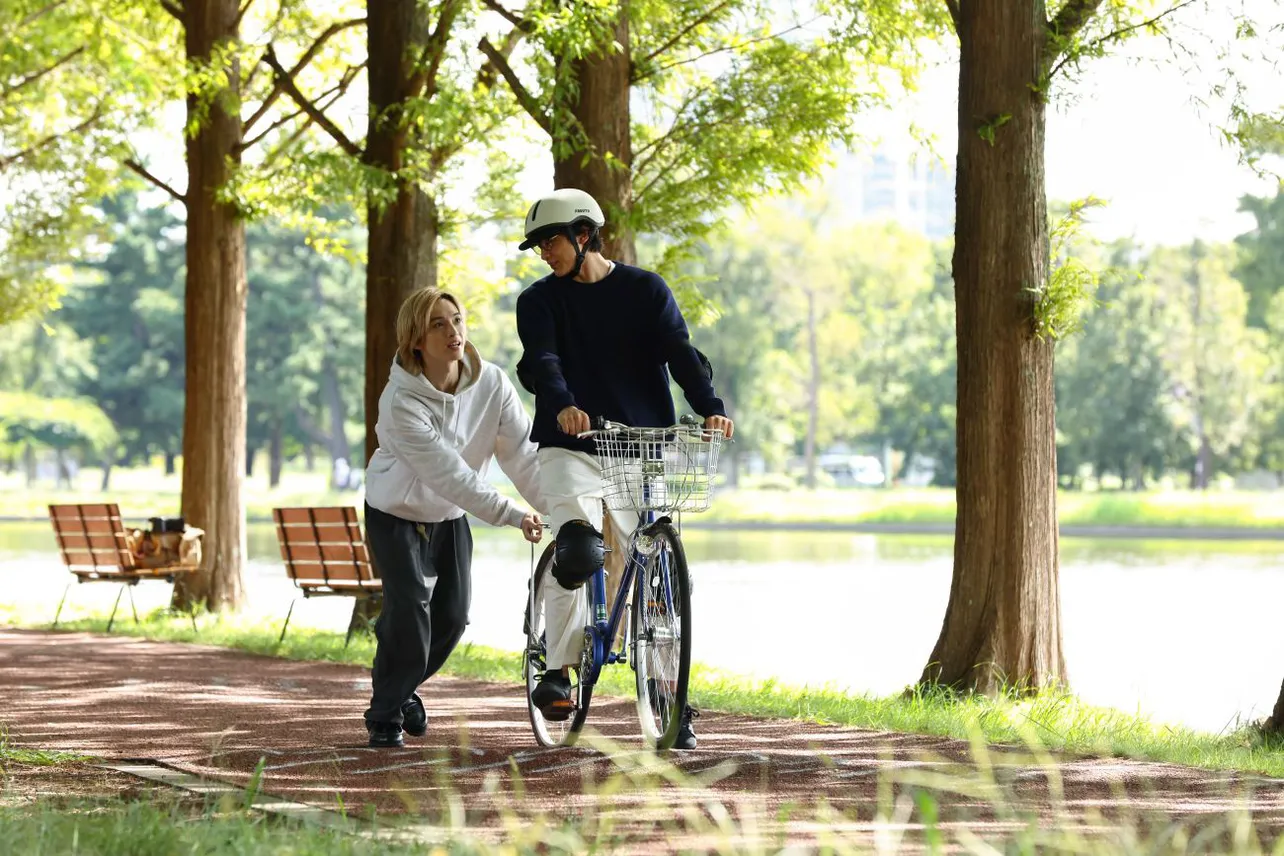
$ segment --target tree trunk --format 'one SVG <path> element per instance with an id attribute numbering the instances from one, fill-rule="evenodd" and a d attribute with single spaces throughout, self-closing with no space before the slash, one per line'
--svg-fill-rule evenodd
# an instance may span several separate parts
<path id="1" fill-rule="evenodd" d="M 24 449 L 23 456 L 25 472 L 25 481 L 26 487 L 31 488 L 35 486 L 38 476 L 38 464 L 35 449 L 31 443 L 26 443 Z"/>
<path id="2" fill-rule="evenodd" d="M 1269 733 L 1279 733 L 1284 732 L 1284 684 L 1282 684 L 1280 693 L 1274 706 L 1271 716 L 1267 719 L 1263 725 L 1263 730 Z"/>
<path id="3" fill-rule="evenodd" d="M 808 396 L 808 417 L 804 448 L 805 474 L 805 487 L 814 490 L 817 485 L 817 456 L 816 451 L 819 413 L 820 375 L 817 323 L 815 301 L 815 293 L 809 289 L 804 289 L 807 302 L 807 334 L 809 365 Z"/>
<path id="4" fill-rule="evenodd" d="M 1028 690 L 1065 681 L 1060 621 L 1052 342 L 1034 336 L 1032 288 L 1041 289 L 1049 279 L 1049 248 L 1044 167 L 1045 104 L 1036 90 L 1046 44 L 1045 4 L 966 2 L 958 4 L 961 49 L 955 247 L 953 261 L 957 311 L 958 398 L 957 441 L 957 511 L 953 581 L 942 631 L 920 680 L 989 693 L 1005 686 Z"/>
<path id="5" fill-rule="evenodd" d="M 316 463 L 315 450 L 311 442 L 305 442 L 303 445 L 303 450 L 305 461 L 305 468 L 308 473 L 314 472 Z"/>
<path id="6" fill-rule="evenodd" d="M 246 448 L 246 283 L 244 226 L 235 208 L 217 197 L 239 160 L 241 119 L 227 109 L 239 100 L 239 63 L 231 58 L 225 69 L 227 87 L 208 100 L 188 96 L 188 119 L 198 129 L 186 139 L 188 164 L 185 323 L 186 361 L 182 488 L 182 512 L 188 523 L 205 531 L 201 571 L 180 577 L 174 588 L 174 606 L 185 609 L 202 603 L 213 611 L 237 608 L 243 602 L 242 562 L 245 555 L 245 511 L 242 494 Z M 185 0 L 184 9 L 186 55 L 190 66 L 203 66 L 229 51 L 236 56 L 238 0 Z"/>
<path id="7" fill-rule="evenodd" d="M 245 475 L 247 479 L 253 476 L 253 469 L 258 450 L 247 446 L 245 457 Z"/>
<path id="8" fill-rule="evenodd" d="M 107 457 L 103 461 L 103 471 L 100 486 L 100 492 L 105 493 L 110 489 L 110 480 L 114 464 L 113 458 Z"/>
<path id="9" fill-rule="evenodd" d="M 283 437 L 282 419 L 277 417 L 272 424 L 269 446 L 269 489 L 277 489 L 280 485 L 283 462 L 283 455 L 282 451 Z"/>
<path id="10" fill-rule="evenodd" d="M 572 63 L 573 88 L 558 94 L 559 100 L 564 99 L 575 121 L 570 128 L 558 128 L 553 140 L 555 188 L 576 187 L 589 193 L 603 207 L 608 226 L 603 230 L 604 256 L 627 265 L 637 263 L 634 233 L 627 219 L 633 203 L 631 168 L 633 158 L 630 131 L 630 47 L 627 2 L 621 1 L 613 37 L 621 49 L 604 46 L 601 52 L 581 59 L 563 61 Z M 587 136 L 587 153 L 581 147 L 585 142 L 579 134 Z M 564 147 L 568 151 L 560 160 L 556 156 Z"/>
<path id="11" fill-rule="evenodd" d="M 428 37 L 428 23 L 414 0 L 390 0 L 368 4 L 368 49 L 370 58 L 400 57 L 402 62 L 374 61 L 369 66 L 369 118 L 365 161 L 387 172 L 397 180 L 397 196 L 382 209 L 371 199 L 368 206 L 367 292 L 365 400 L 365 462 L 378 446 L 375 431 L 379 397 L 387 382 L 396 349 L 395 319 L 403 299 L 418 287 L 436 285 L 438 214 L 434 200 L 400 175 L 408 142 L 408 130 L 402 118 L 402 106 L 415 92 L 411 74 L 414 61 Z"/>
<path id="12" fill-rule="evenodd" d="M 55 488 L 64 488 L 69 491 L 73 489 L 71 477 L 70 469 L 65 449 L 59 448 L 55 452 L 56 471 Z"/>
<path id="13" fill-rule="evenodd" d="M 164 469 L 165 475 L 170 476 L 174 475 L 176 471 L 176 455 L 170 451 L 166 451 L 164 455 Z"/>

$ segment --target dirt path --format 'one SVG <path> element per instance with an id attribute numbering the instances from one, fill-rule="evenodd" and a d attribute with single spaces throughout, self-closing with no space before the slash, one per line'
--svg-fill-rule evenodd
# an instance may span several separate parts
<path id="1" fill-rule="evenodd" d="M 836 807 L 850 831 L 866 831 L 877 810 L 880 778 L 903 780 L 914 775 L 953 775 L 970 766 L 968 746 L 960 741 L 710 713 L 698 720 L 700 749 L 671 756 L 680 774 L 642 752 L 631 701 L 595 700 L 589 721 L 614 746 L 542 749 L 533 742 L 519 686 L 437 677 L 425 687 L 431 730 L 399 751 L 367 749 L 361 716 L 369 696 L 368 671 L 352 666 L 282 660 L 198 645 L 151 642 L 123 637 L 0 629 L 0 720 L 17 746 L 81 752 L 112 760 L 143 759 L 245 786 L 262 762 L 262 789 L 270 794 L 324 806 L 441 817 L 456 794 L 466 823 L 493 823 L 504 810 L 579 818 L 630 820 L 645 836 L 663 834 L 662 821 L 690 812 L 716 818 L 715 801 L 735 815 L 777 819 L 793 805 L 794 831 L 805 834 L 819 800 Z M 1284 782 L 1117 759 L 1080 759 L 1059 765 L 1067 809 L 1078 814 L 1154 813 L 1194 824 L 1248 805 L 1255 822 L 1268 829 L 1284 824 Z M 996 776 L 1011 810 L 1053 815 L 1045 771 L 1014 755 L 999 755 Z M 946 798 L 941 817 L 950 824 L 1003 825 L 1015 819 L 974 795 Z M 660 789 L 632 787 L 639 780 L 669 780 Z"/>

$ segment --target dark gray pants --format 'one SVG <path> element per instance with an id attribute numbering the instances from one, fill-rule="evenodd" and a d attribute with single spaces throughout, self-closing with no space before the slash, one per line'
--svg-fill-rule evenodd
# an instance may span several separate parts
<path id="1" fill-rule="evenodd" d="M 368 542 L 383 583 L 383 607 L 375 626 L 377 645 L 372 671 L 373 698 L 364 718 L 371 722 L 402 723 L 401 707 L 425 680 L 437 672 L 461 639 L 467 624 L 471 598 L 471 576 L 472 536 L 465 517 L 438 523 L 414 523 L 365 505 L 365 519 Z"/>

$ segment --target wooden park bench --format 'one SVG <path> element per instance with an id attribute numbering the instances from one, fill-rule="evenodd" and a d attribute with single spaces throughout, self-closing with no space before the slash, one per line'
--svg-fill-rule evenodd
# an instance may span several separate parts
<path id="1" fill-rule="evenodd" d="M 131 587 L 144 580 L 163 580 L 172 584 L 178 576 L 198 570 L 199 564 L 156 563 L 139 560 L 130 549 L 127 535 L 117 504 L 103 504 L 48 505 L 50 516 L 63 561 L 76 579 L 65 588 L 53 622 L 56 627 L 71 585 L 78 583 L 107 582 L 121 584 L 107 627 L 110 632 L 122 596 L 128 589 L 135 623 L 138 619 Z"/>
<path id="2" fill-rule="evenodd" d="M 297 507 L 273 509 L 281 553 L 288 575 L 301 592 L 301 597 L 342 596 L 354 598 L 354 614 L 361 601 L 382 598 L 382 582 L 373 565 L 356 510 L 351 507 Z M 291 603 L 279 640 L 284 640 L 293 609 L 299 598 L 295 597 Z M 345 646 L 349 645 L 355 623 L 350 621 Z"/>

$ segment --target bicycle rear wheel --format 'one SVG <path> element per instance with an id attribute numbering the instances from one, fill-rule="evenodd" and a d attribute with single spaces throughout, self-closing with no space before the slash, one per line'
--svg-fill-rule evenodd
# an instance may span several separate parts
<path id="1" fill-rule="evenodd" d="M 573 745 L 586 719 L 593 688 L 580 682 L 578 669 L 571 668 L 571 697 L 574 707 L 572 714 L 564 720 L 550 720 L 532 703 L 531 696 L 547 666 L 546 628 L 544 606 L 545 587 L 557 584 L 552 575 L 554 544 L 550 543 L 541 556 L 534 573 L 528 598 L 525 625 L 527 641 L 523 659 L 523 672 L 525 681 L 528 712 L 534 735 L 538 743 L 543 746 Z"/>
<path id="2" fill-rule="evenodd" d="M 633 608 L 633 654 L 637 692 L 637 710 L 644 738 L 661 751 L 671 748 L 676 739 L 687 702 L 691 655 L 690 577 L 684 550 L 679 537 L 669 522 L 662 520 L 648 528 L 641 538 L 650 538 L 650 545 L 643 541 L 642 560 Z"/>

